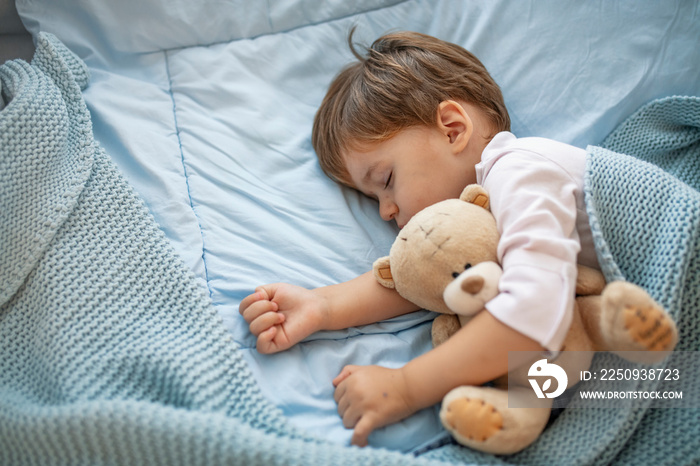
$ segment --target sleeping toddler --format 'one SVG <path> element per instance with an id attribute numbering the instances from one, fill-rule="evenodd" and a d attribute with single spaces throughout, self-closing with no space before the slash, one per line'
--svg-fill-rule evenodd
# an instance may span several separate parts
<path id="1" fill-rule="evenodd" d="M 510 132 L 510 120 L 500 89 L 480 61 L 464 48 L 420 33 L 398 32 L 380 37 L 362 56 L 350 45 L 358 60 L 341 71 L 333 81 L 315 117 L 312 138 L 322 168 L 328 176 L 377 200 L 381 218 L 403 227 L 416 212 L 439 201 L 458 197 L 466 185 L 478 183 L 489 192 L 491 205 L 501 235 L 497 253 L 504 272 L 499 284 L 499 295 L 448 341 L 395 370 L 377 366 L 346 366 L 333 381 L 338 410 L 346 428 L 353 428 L 352 444 L 364 446 L 372 430 L 397 421 L 441 401 L 447 392 L 460 385 L 480 385 L 507 373 L 509 351 L 559 350 L 572 320 L 577 264 L 599 268 L 584 203 L 583 184 L 586 156 L 585 150 L 545 138 L 518 138 Z M 417 310 L 417 306 L 377 283 L 371 271 L 347 282 L 310 290 L 284 283 L 262 285 L 240 303 L 240 311 L 257 339 L 257 350 L 263 354 L 286 350 L 314 332 L 369 324 Z"/>

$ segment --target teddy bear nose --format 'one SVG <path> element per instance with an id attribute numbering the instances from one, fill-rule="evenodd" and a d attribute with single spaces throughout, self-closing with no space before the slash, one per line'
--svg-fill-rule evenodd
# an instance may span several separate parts
<path id="1" fill-rule="evenodd" d="M 471 294 L 476 294 L 481 291 L 484 285 L 484 281 L 483 277 L 479 276 L 470 276 L 463 280 L 461 284 L 461 289 L 465 292 Z"/>

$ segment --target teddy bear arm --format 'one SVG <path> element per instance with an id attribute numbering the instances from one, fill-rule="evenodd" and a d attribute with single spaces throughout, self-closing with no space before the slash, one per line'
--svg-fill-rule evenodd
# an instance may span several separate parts
<path id="1" fill-rule="evenodd" d="M 457 315 L 440 314 L 433 322 L 431 332 L 433 347 L 436 347 L 445 342 L 450 337 L 459 330 L 461 326 Z"/>

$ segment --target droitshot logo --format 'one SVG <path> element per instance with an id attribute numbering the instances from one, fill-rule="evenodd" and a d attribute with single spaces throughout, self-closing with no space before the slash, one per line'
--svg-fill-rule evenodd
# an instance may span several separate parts
<path id="1" fill-rule="evenodd" d="M 550 363 L 545 359 L 540 359 L 531 365 L 528 372 L 528 380 L 538 398 L 542 399 L 547 398 L 555 398 L 563 394 L 566 389 L 568 382 L 568 377 L 564 369 L 554 363 Z M 557 382 L 556 386 L 552 387 L 552 382 L 553 378 Z M 548 377 L 542 381 L 542 376 Z M 550 393 L 550 388 L 554 388 Z M 540 387 L 540 379 L 542 382 Z"/>

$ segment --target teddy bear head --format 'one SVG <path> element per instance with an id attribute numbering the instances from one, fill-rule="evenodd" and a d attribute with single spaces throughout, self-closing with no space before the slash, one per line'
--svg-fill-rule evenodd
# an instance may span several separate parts
<path id="1" fill-rule="evenodd" d="M 396 289 L 402 297 L 425 309 L 447 314 L 456 313 L 445 302 L 443 294 L 448 286 L 467 269 L 485 262 L 495 262 L 499 237 L 495 220 L 489 210 L 489 199 L 485 190 L 477 185 L 466 186 L 459 199 L 451 199 L 440 202 L 426 208 L 414 215 L 399 233 L 391 248 L 389 256 L 376 260 L 373 268 L 375 277 L 383 286 Z"/>

